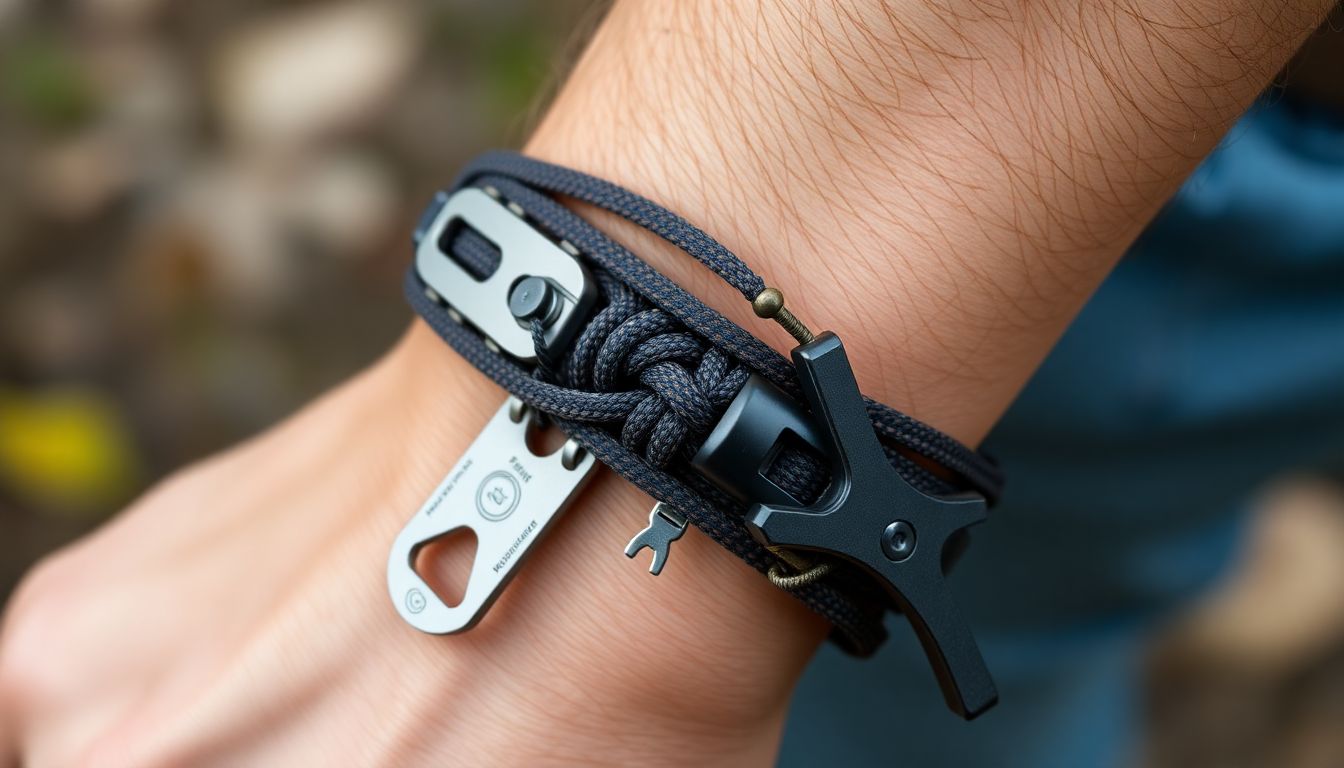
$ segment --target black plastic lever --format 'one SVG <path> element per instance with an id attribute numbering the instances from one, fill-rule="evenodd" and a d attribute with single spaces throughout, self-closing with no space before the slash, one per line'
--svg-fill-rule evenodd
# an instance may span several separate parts
<path id="1" fill-rule="evenodd" d="M 816 504 L 804 507 L 757 503 L 748 510 L 747 526 L 763 545 L 809 550 L 839 556 L 862 567 L 881 582 L 910 621 L 926 653 L 951 710 L 970 720 L 997 703 L 997 691 L 970 629 L 958 611 L 943 577 L 943 551 L 958 532 L 986 518 L 986 504 L 978 495 L 939 497 L 927 496 L 902 478 L 889 463 L 876 437 L 842 343 L 833 333 L 828 332 L 793 350 L 792 356 L 822 444 L 832 463 L 833 482 Z"/>

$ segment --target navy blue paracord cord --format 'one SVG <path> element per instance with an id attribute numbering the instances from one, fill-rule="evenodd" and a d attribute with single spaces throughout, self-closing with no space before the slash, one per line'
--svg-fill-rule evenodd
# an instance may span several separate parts
<path id="1" fill-rule="evenodd" d="M 654 497 L 680 508 L 690 522 L 762 572 L 778 560 L 752 539 L 741 524 L 742 507 L 688 468 L 687 460 L 753 370 L 798 398 L 799 391 L 793 368 L 781 355 L 695 298 L 548 195 L 559 194 L 604 208 L 666 239 L 707 266 L 751 300 L 766 283 L 723 246 L 686 221 L 646 199 L 603 180 L 510 153 L 488 153 L 470 164 L 454 185 L 493 187 L 503 198 L 522 207 L 531 221 L 554 237 L 574 244 L 598 281 L 602 305 L 561 361 L 545 361 L 534 373 L 489 348 L 478 334 L 453 320 L 443 306 L 428 297 L 413 268 L 407 275 L 406 294 L 413 307 L 454 349 L 512 393 L 553 418 L 596 457 Z M 919 489 L 941 495 L 970 487 L 993 501 L 1003 481 L 994 463 L 932 428 L 870 399 L 867 407 L 894 467 Z M 791 592 L 835 624 L 834 639 L 850 652 L 865 656 L 881 644 L 884 598 L 867 579 L 840 571 L 823 581 L 797 587 Z M 800 497 L 817 496 L 827 483 L 826 467 L 818 457 L 795 455 L 779 462 L 780 483 Z M 487 241 L 466 229 L 448 246 L 454 258 L 482 277 L 492 271 L 499 255 Z M 910 459 L 901 449 L 920 455 L 958 476 L 952 483 Z"/>

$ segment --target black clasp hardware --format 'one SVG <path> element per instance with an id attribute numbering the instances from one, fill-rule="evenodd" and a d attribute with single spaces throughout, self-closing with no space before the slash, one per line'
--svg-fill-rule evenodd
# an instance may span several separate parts
<path id="1" fill-rule="evenodd" d="M 838 557 L 859 566 L 883 584 L 896 607 L 909 619 L 929 659 L 950 708 L 970 720 L 997 702 L 997 692 L 968 625 L 960 616 L 944 580 L 945 555 L 955 555 L 966 528 L 986 519 L 985 501 L 976 494 L 934 498 L 917 490 L 894 470 L 876 438 L 843 345 L 833 333 L 825 333 L 792 352 L 802 388 L 812 409 L 811 416 L 772 385 L 756 376 L 749 380 L 691 461 L 697 471 L 749 506 L 746 526 L 766 547 L 815 552 Z M 769 479 L 768 470 L 790 435 L 831 460 L 832 484 L 814 504 L 808 506 Z"/>
<path id="2" fill-rule="evenodd" d="M 833 482 L 814 505 L 806 506 L 759 499 L 748 511 L 746 522 L 753 535 L 765 546 L 798 549 L 840 557 L 864 569 L 883 584 L 895 604 L 907 616 L 929 659 L 950 709 L 970 720 L 997 702 L 997 691 L 968 624 L 959 613 L 943 576 L 944 549 L 966 528 L 986 519 L 986 503 L 978 494 L 934 498 L 916 489 L 891 466 L 875 435 L 844 347 L 837 336 L 828 332 L 793 350 L 792 356 L 816 426 L 822 430 L 817 441 L 832 463 Z"/>
<path id="3" fill-rule="evenodd" d="M 806 412 L 793 400 L 760 376 L 753 374 L 734 399 L 691 461 L 693 468 L 744 504 L 758 503 L 796 505 L 804 503 L 770 479 L 767 472 L 790 436 L 809 446 L 819 455 L 825 455 L 824 443 Z"/>

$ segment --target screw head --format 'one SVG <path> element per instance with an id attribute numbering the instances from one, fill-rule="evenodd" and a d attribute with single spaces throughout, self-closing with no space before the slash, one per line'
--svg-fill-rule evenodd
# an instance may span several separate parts
<path id="1" fill-rule="evenodd" d="M 883 532 L 881 539 L 881 545 L 885 555 L 894 562 L 902 562 L 913 555 L 916 545 L 916 536 L 915 529 L 907 522 L 900 519 L 889 524 Z"/>
<path id="2" fill-rule="evenodd" d="M 752 302 L 753 311 L 760 318 L 767 319 L 775 317 L 784 306 L 784 298 L 782 292 L 772 287 L 767 287 L 758 294 Z"/>
<path id="3" fill-rule="evenodd" d="M 553 287 L 543 278 L 535 276 L 528 276 L 518 282 L 511 291 L 509 297 L 509 309 L 516 319 L 527 321 L 537 318 L 547 325 L 551 320 L 556 297 Z"/>

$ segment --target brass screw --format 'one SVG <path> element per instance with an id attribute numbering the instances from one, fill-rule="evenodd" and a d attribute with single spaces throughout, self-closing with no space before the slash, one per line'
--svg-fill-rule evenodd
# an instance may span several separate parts
<path id="1" fill-rule="evenodd" d="M 785 307 L 785 300 L 781 291 L 773 287 L 766 287 L 752 301 L 753 310 L 758 317 L 765 319 L 773 319 L 801 344 L 808 344 L 814 340 L 814 335 L 804 324 Z"/>
<path id="2" fill-rule="evenodd" d="M 782 292 L 772 287 L 765 287 L 755 298 L 752 303 L 755 314 L 759 317 L 765 319 L 772 319 L 784 306 L 784 298 Z"/>

